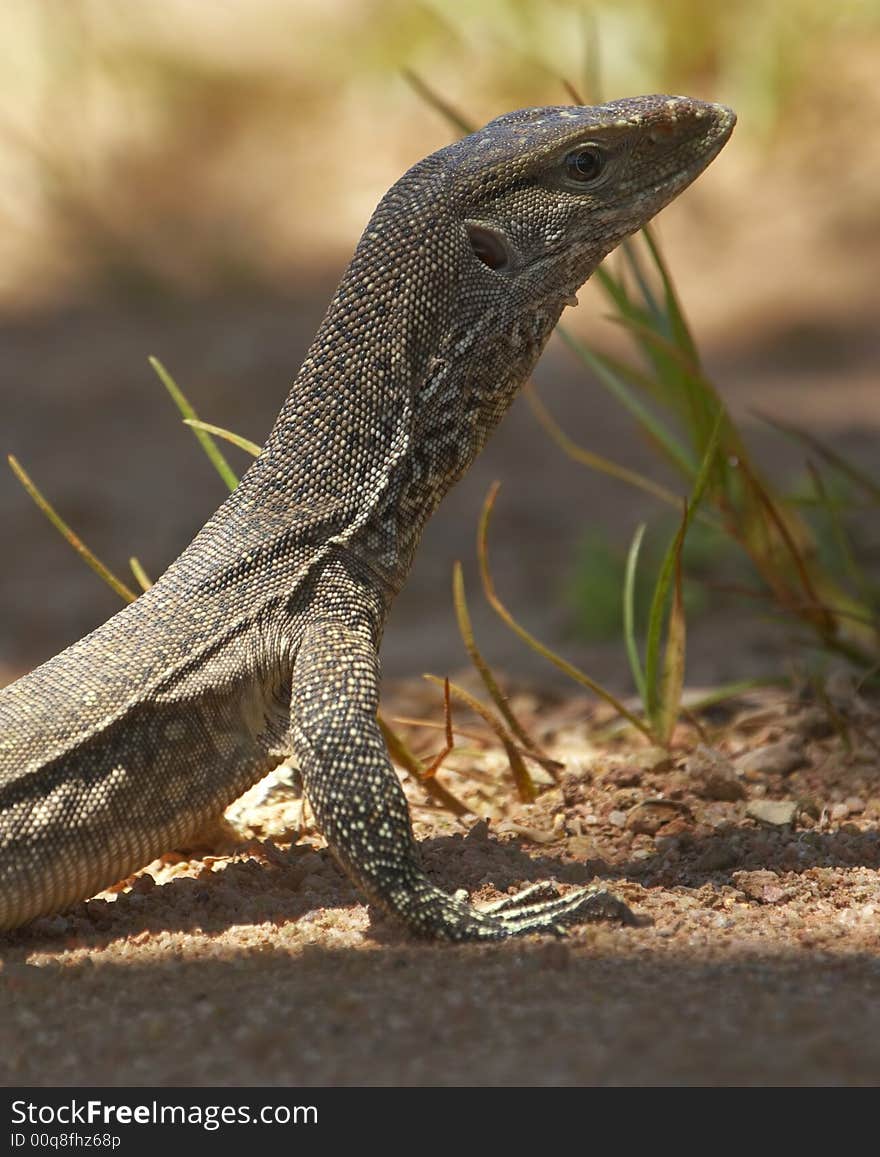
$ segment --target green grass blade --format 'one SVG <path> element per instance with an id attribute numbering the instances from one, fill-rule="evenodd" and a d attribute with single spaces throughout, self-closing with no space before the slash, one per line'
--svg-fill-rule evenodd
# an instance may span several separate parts
<path id="1" fill-rule="evenodd" d="M 595 279 L 611 303 L 622 316 L 632 315 L 646 320 L 648 316 L 644 310 L 632 299 L 626 285 L 622 279 L 613 273 L 607 261 L 598 267 L 594 275 Z"/>
<path id="2" fill-rule="evenodd" d="M 63 519 L 36 486 L 14 455 L 8 455 L 9 464 L 22 486 L 38 507 L 89 567 L 126 602 L 133 602 L 139 596 L 124 583 L 92 552 Z"/>
<path id="3" fill-rule="evenodd" d="M 408 69 L 404 69 L 402 74 L 405 80 L 420 98 L 430 107 L 440 114 L 447 123 L 461 135 L 467 135 L 475 131 L 476 126 L 442 97 L 418 74 Z"/>
<path id="4" fill-rule="evenodd" d="M 136 556 L 129 559 L 129 565 L 133 575 L 144 593 L 149 590 L 153 584 L 139 560 Z"/>
<path id="5" fill-rule="evenodd" d="M 668 444 L 657 445 L 678 469 L 683 471 L 683 460 L 688 463 L 687 478 L 693 479 L 719 408 L 721 400 L 712 386 L 701 374 L 693 373 L 673 362 L 673 355 L 678 358 L 678 351 L 673 351 L 669 358 L 660 357 L 664 369 L 655 364 L 654 373 L 647 373 L 608 354 L 592 351 L 609 372 L 648 395 L 652 401 L 677 414 L 689 431 L 696 454 L 678 442 L 678 455 L 672 455 Z M 724 439 L 732 453 L 739 458 L 744 452 L 739 438 L 733 430 L 728 420 L 725 426 Z M 729 477 L 724 467 L 725 457 L 720 455 L 716 459 L 719 477 L 713 481 L 713 489 L 721 493 L 728 489 Z M 649 436 L 654 437 L 654 432 L 649 430 Z"/>
<path id="6" fill-rule="evenodd" d="M 621 250 L 625 262 L 634 277 L 647 311 L 657 325 L 669 332 L 668 319 L 649 283 L 639 258 L 637 248 L 633 238 L 628 238 L 621 244 Z"/>
<path id="7" fill-rule="evenodd" d="M 624 580 L 623 613 L 625 643 L 631 672 L 643 706 L 646 706 L 646 684 L 635 634 L 635 579 L 639 554 L 646 526 L 643 522 L 637 528 L 627 555 Z"/>
<path id="8" fill-rule="evenodd" d="M 716 391 L 702 374 L 698 351 L 677 295 L 672 279 L 650 227 L 645 227 L 641 236 L 663 288 L 663 301 L 658 301 L 641 267 L 635 246 L 631 241 L 624 256 L 635 276 L 642 301 L 622 300 L 614 285 L 606 284 L 619 314 L 614 320 L 628 328 L 637 341 L 653 369 L 653 392 L 680 417 L 687 427 L 698 456 L 702 454 L 719 402 Z"/>
<path id="9" fill-rule="evenodd" d="M 880 631 L 880 621 L 877 617 L 878 609 L 876 599 L 876 593 L 872 588 L 867 576 L 858 563 L 847 532 L 839 511 L 831 501 L 821 475 L 815 465 L 808 461 L 807 468 L 812 480 L 817 499 L 826 515 L 832 537 L 843 571 L 848 574 L 853 587 L 864 605 L 865 614 Z"/>
<path id="10" fill-rule="evenodd" d="M 238 484 L 238 479 L 212 437 L 198 428 L 194 428 L 194 432 L 205 453 L 230 491 L 234 491 Z M 167 390 L 184 419 L 198 420 L 198 416 L 191 404 L 165 367 L 156 357 L 150 356 L 148 361 Z"/>
<path id="11" fill-rule="evenodd" d="M 660 647 L 670 588 L 674 574 L 678 534 L 665 554 L 654 590 L 649 615 L 645 654 L 646 707 L 649 718 L 656 724 L 660 707 L 660 681 L 659 677 Z M 719 443 L 725 413 L 720 409 L 693 488 L 690 502 L 687 506 L 681 530 L 682 541 L 698 508 L 712 472 Z"/>
<path id="12" fill-rule="evenodd" d="M 564 90 L 571 100 L 572 104 L 576 106 L 582 106 L 586 103 L 579 90 L 575 87 L 574 83 L 562 77 L 560 82 Z"/>
<path id="13" fill-rule="evenodd" d="M 805 616 L 825 639 L 830 638 L 835 633 L 835 625 L 833 616 L 817 592 L 806 553 L 797 540 L 786 517 L 786 512 L 780 510 L 777 503 L 764 484 L 754 473 L 744 458 L 739 465 L 740 470 L 753 492 L 766 517 L 768 530 L 774 530 L 793 564 L 799 584 L 805 595 L 805 600 L 812 609 L 805 612 Z M 773 586 L 774 576 L 764 572 L 769 585 Z M 780 570 L 775 581 L 779 581 L 783 574 Z M 784 596 L 780 601 L 785 605 L 786 600 Z"/>
<path id="14" fill-rule="evenodd" d="M 680 711 L 684 679 L 686 655 L 686 622 L 683 603 L 682 580 L 682 548 L 689 521 L 686 502 L 680 529 L 674 541 L 674 559 L 672 592 L 658 699 L 656 729 L 657 738 L 661 745 L 668 746 Z"/>
<path id="15" fill-rule="evenodd" d="M 588 103 L 600 104 L 602 92 L 600 46 L 596 13 L 592 7 L 580 6 L 581 35 L 584 61 L 582 75 L 584 89 L 589 98 Z"/>
<path id="16" fill-rule="evenodd" d="M 812 434 L 794 425 L 756 410 L 755 415 L 762 421 L 789 437 L 803 444 L 821 457 L 829 464 L 867 493 L 874 503 L 880 502 L 880 484 L 826 445 Z"/>
<path id="17" fill-rule="evenodd" d="M 196 418 L 184 418 L 183 422 L 194 430 L 201 431 L 225 440 L 254 457 L 258 457 L 262 452 L 262 447 L 250 440 L 227 429 L 200 420 Z"/>
<path id="18" fill-rule="evenodd" d="M 646 635 L 644 676 L 646 689 L 645 700 L 646 713 L 655 730 L 657 726 L 660 697 L 659 672 L 660 654 L 663 626 L 666 616 L 669 590 L 672 579 L 674 566 L 676 537 L 664 556 L 652 596 Z"/>
<path id="19" fill-rule="evenodd" d="M 685 476 L 692 479 L 695 471 L 693 460 L 688 452 L 678 441 L 642 404 L 622 378 L 608 368 L 602 355 L 596 353 L 576 338 L 564 327 L 558 326 L 557 331 L 562 339 L 581 361 L 594 372 L 602 385 L 617 398 L 649 434 L 655 439 Z"/>
<path id="20" fill-rule="evenodd" d="M 770 687 L 785 687 L 791 685 L 791 678 L 782 675 L 771 677 L 757 677 L 733 682 L 719 686 L 687 703 L 688 710 L 695 714 L 752 690 Z"/>
<path id="21" fill-rule="evenodd" d="M 651 226 L 645 226 L 641 233 L 663 284 L 665 300 L 665 313 L 669 320 L 671 335 L 677 347 L 686 353 L 695 368 L 699 368 L 700 362 L 698 350 L 688 323 L 680 304 L 670 273 L 654 236 Z"/>
<path id="22" fill-rule="evenodd" d="M 649 355 L 659 354 L 668 359 L 672 366 L 677 371 L 695 376 L 700 372 L 694 365 L 687 350 L 682 349 L 667 333 L 659 331 L 646 316 L 630 313 L 619 316 L 609 315 L 607 319 L 623 327 L 636 337 Z"/>
<path id="23" fill-rule="evenodd" d="M 490 489 L 484 504 L 478 528 L 477 549 L 482 583 L 487 599 L 495 613 L 534 651 L 550 662 L 574 681 L 587 688 L 611 705 L 621 715 L 649 739 L 654 740 L 650 728 L 629 710 L 609 691 L 576 667 L 544 645 L 518 623 L 497 595 L 489 566 L 487 541 L 489 521 L 500 485 L 496 481 Z"/>
<path id="24" fill-rule="evenodd" d="M 655 402 L 665 406 L 669 406 L 669 400 L 662 383 L 655 374 L 647 372 L 610 354 L 596 350 L 592 350 L 594 357 L 598 358 L 608 371 L 616 375 L 622 380 L 636 387 Z"/>

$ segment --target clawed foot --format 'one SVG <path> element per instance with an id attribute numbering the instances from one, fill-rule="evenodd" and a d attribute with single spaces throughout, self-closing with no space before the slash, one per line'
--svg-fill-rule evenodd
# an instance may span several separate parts
<path id="1" fill-rule="evenodd" d="M 485 929 L 477 935 L 492 936 L 492 929 L 497 937 L 516 936 L 543 932 L 562 936 L 566 934 L 565 924 L 585 921 L 616 920 L 625 925 L 635 926 L 639 923 L 638 918 L 624 902 L 605 889 L 594 886 L 586 887 L 561 895 L 551 881 L 543 881 L 485 907 L 471 910 Z M 466 902 L 467 894 L 461 891 L 454 896 L 457 901 Z"/>
<path id="2" fill-rule="evenodd" d="M 415 935 L 457 942 L 476 941 L 494 941 L 531 934 L 566 935 L 565 925 L 579 922 L 601 920 L 615 920 L 625 925 L 643 924 L 624 902 L 605 889 L 596 885 L 578 888 L 562 895 L 551 881 L 539 882 L 482 908 L 473 907 L 464 889 L 451 894 L 438 889 L 419 869 L 414 869 L 392 889 L 374 889 L 372 899 L 386 911 L 402 920 Z"/>

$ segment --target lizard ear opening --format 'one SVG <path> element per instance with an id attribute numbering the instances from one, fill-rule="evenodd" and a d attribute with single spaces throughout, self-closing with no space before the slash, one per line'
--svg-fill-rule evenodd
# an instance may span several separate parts
<path id="1" fill-rule="evenodd" d="M 510 264 L 510 253 L 506 239 L 501 233 L 483 224 L 466 222 L 465 227 L 475 256 L 484 264 L 491 269 L 498 271 L 504 271 Z"/>

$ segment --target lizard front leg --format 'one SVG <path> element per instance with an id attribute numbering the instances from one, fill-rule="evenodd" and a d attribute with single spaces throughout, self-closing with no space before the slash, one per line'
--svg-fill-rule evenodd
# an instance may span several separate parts
<path id="1" fill-rule="evenodd" d="M 378 702 L 378 659 L 368 626 L 349 626 L 329 617 L 312 623 L 305 631 L 295 664 L 292 701 L 292 737 L 307 794 L 322 832 L 340 863 L 374 903 L 402 920 L 414 934 L 451 940 L 498 939 L 535 932 L 564 933 L 564 923 L 612 916 L 631 923 L 632 915 L 623 903 L 604 891 L 586 887 L 562 896 L 546 885 L 529 888 L 519 897 L 507 897 L 487 910 L 480 910 L 434 886 L 419 866 L 406 798 L 391 764 L 375 718 Z"/>

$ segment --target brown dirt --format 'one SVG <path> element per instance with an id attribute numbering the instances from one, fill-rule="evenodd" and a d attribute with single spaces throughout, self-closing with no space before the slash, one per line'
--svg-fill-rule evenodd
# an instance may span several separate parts
<path id="1" fill-rule="evenodd" d="M 876 1085 L 880 1071 L 880 785 L 877 769 L 880 709 L 837 678 L 825 706 L 770 690 L 700 715 L 700 729 L 680 727 L 672 757 L 623 733 L 608 735 L 608 717 L 579 698 L 545 702 L 521 693 L 512 701 L 544 747 L 566 765 L 558 785 L 546 783 L 535 805 L 514 803 L 503 756 L 473 723 L 456 716 L 460 744 L 440 773 L 443 783 L 488 821 L 460 820 L 427 805 L 422 789 L 406 779 L 427 870 L 445 888 L 466 886 L 480 902 L 534 880 L 555 878 L 563 888 L 590 880 L 605 882 L 639 913 L 641 927 L 582 926 L 563 941 L 541 938 L 482 947 L 418 944 L 362 904 L 308 824 L 295 844 L 302 805 L 282 782 L 251 791 L 201 850 L 168 855 L 112 892 L 0 941 L 0 1064 L 4 1083 L 19 1085 Z M 388 712 L 437 719 L 434 693 L 410 682 L 398 688 Z M 409 740 L 423 750 L 437 747 L 436 733 L 408 724 Z"/>

